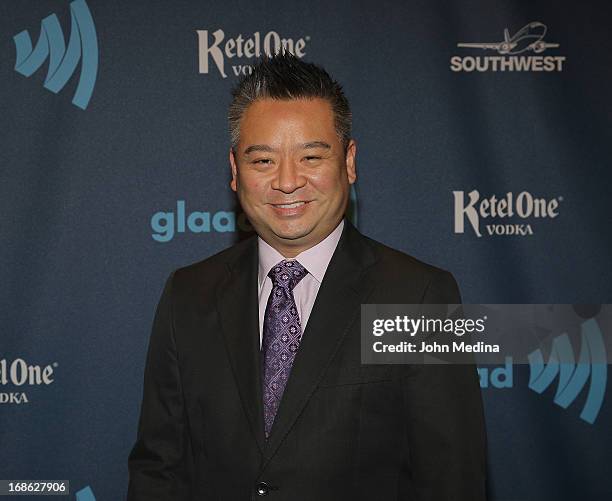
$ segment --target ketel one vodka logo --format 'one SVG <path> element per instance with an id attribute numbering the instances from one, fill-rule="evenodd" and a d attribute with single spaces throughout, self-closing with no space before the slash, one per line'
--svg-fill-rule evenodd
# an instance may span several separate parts
<path id="1" fill-rule="evenodd" d="M 566 57 L 558 55 L 539 55 L 550 49 L 560 48 L 558 43 L 551 43 L 544 40 L 547 30 L 546 25 L 538 21 L 529 23 L 510 36 L 509 29 L 505 28 L 503 40 L 491 42 L 463 42 L 457 43 L 457 48 L 468 49 L 477 49 L 497 53 L 497 55 L 471 56 L 452 56 L 450 62 L 450 69 L 454 72 L 519 71 L 544 72 L 562 72 Z"/>
<path id="2" fill-rule="evenodd" d="M 464 191 L 453 191 L 454 199 L 454 232 L 462 235 L 465 231 L 466 221 L 478 237 L 487 236 L 524 236 L 533 235 L 534 231 L 532 225 L 535 220 L 548 219 L 555 219 L 559 214 L 559 207 L 564 197 L 549 198 L 537 198 L 527 191 L 523 191 L 516 195 L 510 191 L 500 198 L 494 195 L 482 199 L 478 190 L 473 190 L 467 194 L 467 200 Z"/>
<path id="3" fill-rule="evenodd" d="M 213 32 L 206 30 L 197 30 L 199 54 L 199 74 L 208 74 L 213 63 L 223 78 L 227 78 L 227 72 L 232 73 L 236 76 L 250 74 L 251 66 L 242 61 L 260 57 L 264 54 L 270 56 L 282 51 L 288 51 L 300 59 L 306 55 L 306 43 L 310 40 L 309 36 L 296 39 L 283 37 L 275 31 L 270 31 L 264 34 L 256 32 L 249 36 L 244 36 L 240 34 L 234 38 L 226 38 L 223 30 L 219 29 Z M 241 61 L 240 64 L 231 64 L 231 71 L 226 68 L 226 59 L 235 62 Z"/>
<path id="4" fill-rule="evenodd" d="M 9 362 L 5 359 L 0 360 L 0 404 L 16 403 L 17 404 L 28 403 L 29 401 L 26 393 L 21 391 L 13 392 L 4 392 L 4 387 L 16 387 L 20 389 L 24 387 L 47 386 L 54 382 L 54 370 L 58 365 L 56 362 L 52 364 L 44 366 L 28 364 L 25 360 L 19 358 Z"/>

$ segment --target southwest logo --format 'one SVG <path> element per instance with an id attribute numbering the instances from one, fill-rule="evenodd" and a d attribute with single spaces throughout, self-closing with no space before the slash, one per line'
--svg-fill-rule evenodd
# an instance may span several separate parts
<path id="1" fill-rule="evenodd" d="M 580 354 L 577 364 L 575 360 L 574 353 L 567 334 L 563 334 L 555 338 L 552 343 L 548 364 L 544 364 L 542 352 L 538 349 L 528 355 L 530 369 L 529 388 L 541 394 L 559 375 L 558 387 L 554 398 L 555 403 L 565 409 L 574 401 L 587 383 L 590 375 L 590 383 L 586 400 L 580 416 L 585 421 L 591 424 L 595 422 L 603 402 L 605 393 L 607 378 L 607 359 L 604 341 L 598 324 L 595 319 L 591 318 L 584 321 L 581 326 L 581 343 Z"/>
<path id="2" fill-rule="evenodd" d="M 75 0 L 70 4 L 71 20 L 71 31 L 67 48 L 59 21 L 56 15 L 52 14 L 43 19 L 41 23 L 41 30 L 37 44 L 34 48 L 29 34 L 27 30 L 22 31 L 13 37 L 16 49 L 15 71 L 27 77 L 33 75 L 49 58 L 49 64 L 44 87 L 54 93 L 58 93 L 65 85 L 74 73 L 79 62 L 81 63 L 81 71 L 76 91 L 73 97 L 72 103 L 83 110 L 87 108 L 94 89 L 98 66 L 98 47 L 97 36 L 92 16 L 85 0 Z"/>
<path id="3" fill-rule="evenodd" d="M 523 71 L 536 72 L 563 72 L 563 65 L 566 60 L 566 56 L 556 55 L 539 55 L 550 49 L 560 48 L 558 43 L 550 43 L 544 40 L 547 32 L 547 26 L 539 21 L 535 21 L 527 24 L 511 36 L 508 28 L 504 29 L 504 39 L 492 42 L 463 42 L 457 43 L 457 48 L 472 49 L 479 49 L 485 51 L 494 51 L 499 55 L 469 56 L 452 56 L 450 62 L 450 69 L 454 72 L 485 72 L 489 71 L 496 72 L 519 72 Z M 531 53 L 536 55 L 527 55 Z"/>

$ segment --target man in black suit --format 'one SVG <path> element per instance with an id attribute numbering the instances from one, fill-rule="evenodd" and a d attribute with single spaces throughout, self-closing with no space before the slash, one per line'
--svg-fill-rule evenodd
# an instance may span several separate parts
<path id="1" fill-rule="evenodd" d="M 188 501 L 268 499 L 292 501 L 379 500 L 483 500 L 485 496 L 485 436 L 481 398 L 476 371 L 473 365 L 362 365 L 360 349 L 360 305 L 364 303 L 460 303 L 460 294 L 452 275 L 364 236 L 345 218 L 350 186 L 355 180 L 355 143 L 350 137 L 351 113 L 341 87 L 322 69 L 285 53 L 261 60 L 237 86 L 230 110 L 232 187 L 257 234 L 199 263 L 174 271 L 167 281 L 156 312 L 146 363 L 143 399 L 137 440 L 130 455 L 128 501 Z"/>

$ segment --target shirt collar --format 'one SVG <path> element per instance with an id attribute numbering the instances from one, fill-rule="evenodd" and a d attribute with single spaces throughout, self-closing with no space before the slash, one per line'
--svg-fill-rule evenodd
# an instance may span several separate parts
<path id="1" fill-rule="evenodd" d="M 302 252 L 292 259 L 299 261 L 314 279 L 321 283 L 332 256 L 336 248 L 344 226 L 344 219 L 342 219 L 335 229 L 324 239 L 314 246 Z M 283 255 L 271 246 L 260 237 L 258 237 L 258 253 L 259 257 L 258 284 L 260 293 L 268 273 L 272 267 L 284 259 L 286 259 Z"/>

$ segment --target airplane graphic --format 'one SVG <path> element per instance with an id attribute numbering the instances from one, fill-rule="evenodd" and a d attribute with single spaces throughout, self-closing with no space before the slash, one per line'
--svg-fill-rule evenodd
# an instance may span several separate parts
<path id="1" fill-rule="evenodd" d="M 530 22 L 519 30 L 511 37 L 508 28 L 504 29 L 504 40 L 500 42 L 484 43 L 458 43 L 456 47 L 467 48 L 475 48 L 495 50 L 500 54 L 519 54 L 528 51 L 532 51 L 535 53 L 541 53 L 550 48 L 558 48 L 560 44 L 554 43 L 546 43 L 543 39 L 547 31 L 547 26 L 540 22 Z"/>

